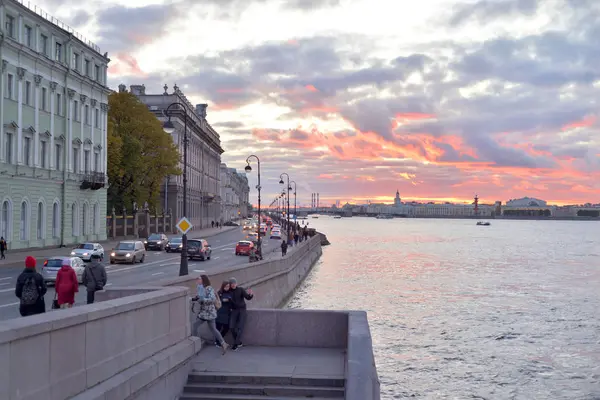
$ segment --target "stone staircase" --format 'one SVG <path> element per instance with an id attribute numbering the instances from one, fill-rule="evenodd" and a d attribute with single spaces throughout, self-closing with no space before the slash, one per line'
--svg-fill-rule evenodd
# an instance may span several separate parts
<path id="1" fill-rule="evenodd" d="M 183 392 L 179 400 L 296 400 L 306 399 L 319 400 L 343 399 L 345 382 L 343 378 L 318 375 L 300 376 L 288 376 L 268 374 L 227 373 L 223 372 L 192 372 L 189 376 Z"/>

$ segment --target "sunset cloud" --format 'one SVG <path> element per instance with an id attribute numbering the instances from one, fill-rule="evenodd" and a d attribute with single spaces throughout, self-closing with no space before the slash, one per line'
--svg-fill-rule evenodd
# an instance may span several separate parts
<path id="1" fill-rule="evenodd" d="M 600 129 L 597 100 L 600 96 L 600 40 L 600 3 L 592 0 L 521 0 L 469 1 L 433 0 L 407 8 L 401 1 L 384 0 L 375 8 L 365 0 L 346 1 L 278 0 L 208 0 L 176 3 L 158 0 L 151 5 L 116 0 L 107 6 L 97 2 L 86 8 L 74 1 L 45 0 L 63 17 L 98 41 L 111 58 L 110 84 L 146 84 L 147 90 L 162 94 L 162 86 L 177 83 L 193 103 L 209 103 L 208 120 L 220 132 L 225 153 L 222 159 L 232 167 L 242 168 L 249 152 L 261 155 L 264 193 L 275 195 L 280 192 L 278 174 L 288 172 L 297 183 L 300 203 L 310 203 L 310 192 L 320 192 L 322 201 L 392 201 L 396 188 L 407 200 L 470 201 L 476 192 L 486 202 L 528 196 L 537 197 L 558 203 L 600 202 Z"/>

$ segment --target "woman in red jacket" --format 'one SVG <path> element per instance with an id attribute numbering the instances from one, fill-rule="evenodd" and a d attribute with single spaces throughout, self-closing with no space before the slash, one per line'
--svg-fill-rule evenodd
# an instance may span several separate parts
<path id="1" fill-rule="evenodd" d="M 55 291 L 56 289 L 58 303 L 61 309 L 66 308 L 71 308 L 75 301 L 75 293 L 78 292 L 79 285 L 77 279 L 75 271 L 70 265 L 67 264 L 62 266 L 60 270 L 58 271 L 55 286 Z"/>

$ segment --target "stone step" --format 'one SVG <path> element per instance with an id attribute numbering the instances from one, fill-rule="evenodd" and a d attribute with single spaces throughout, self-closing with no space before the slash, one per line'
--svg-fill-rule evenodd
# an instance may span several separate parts
<path id="1" fill-rule="evenodd" d="M 311 397 L 284 397 L 278 396 L 278 397 L 255 395 L 248 395 L 226 394 L 217 394 L 183 393 L 179 398 L 179 400 L 304 400 L 308 399 L 315 400 L 331 400 L 331 398 Z"/>
<path id="2" fill-rule="evenodd" d="M 184 388 L 184 393 L 228 394 L 261 395 L 271 397 L 289 397 L 312 398 L 316 397 L 331 398 L 344 398 L 344 387 L 282 385 L 266 385 L 250 384 L 228 383 L 188 383 Z"/>
<path id="3" fill-rule="evenodd" d="M 217 383 L 263 385 L 280 385 L 332 387 L 344 388 L 345 384 L 345 378 L 338 376 L 314 375 L 301 375 L 285 376 L 270 374 L 246 373 L 207 372 L 198 372 L 194 371 L 189 374 L 188 379 L 188 383 Z"/>

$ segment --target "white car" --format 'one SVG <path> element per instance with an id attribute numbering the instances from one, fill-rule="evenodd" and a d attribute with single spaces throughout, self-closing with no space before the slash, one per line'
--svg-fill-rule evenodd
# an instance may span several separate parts
<path id="1" fill-rule="evenodd" d="M 101 260 L 104 258 L 104 250 L 102 246 L 98 243 L 84 243 L 80 244 L 72 250 L 70 255 L 73 257 L 78 257 L 85 261 L 90 261 L 93 254 L 99 255 Z"/>
<path id="2" fill-rule="evenodd" d="M 43 277 L 45 282 L 55 283 L 57 274 L 63 265 L 70 265 L 75 271 L 78 283 L 82 283 L 82 278 L 83 272 L 85 268 L 84 262 L 80 258 L 75 256 L 71 257 L 56 256 L 54 257 L 50 257 L 44 261 L 41 271 Z"/>
<path id="3" fill-rule="evenodd" d="M 279 230 L 272 230 L 270 235 L 270 239 L 281 239 L 281 231 Z"/>
<path id="4" fill-rule="evenodd" d="M 280 230 L 281 228 L 282 227 L 278 224 L 273 224 L 271 228 L 273 230 Z"/>

